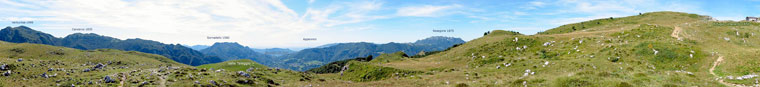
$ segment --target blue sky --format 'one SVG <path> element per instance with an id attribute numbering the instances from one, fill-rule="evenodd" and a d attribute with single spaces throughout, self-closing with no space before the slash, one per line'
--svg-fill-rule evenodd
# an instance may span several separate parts
<path id="1" fill-rule="evenodd" d="M 760 16 L 760 0 L 531 0 L 390 0 L 227 0 L 223 1 L 209 0 L 83 0 L 37 1 L 15 0 L 0 0 L 0 26 L 18 26 L 22 24 L 12 24 L 11 21 L 34 21 L 34 24 L 23 24 L 32 28 L 61 37 L 75 32 L 94 33 L 123 39 L 140 38 L 159 41 L 165 43 L 193 45 L 210 45 L 216 42 L 236 42 L 255 48 L 301 48 L 312 47 L 330 43 L 353 42 L 372 42 L 377 43 L 400 42 L 410 42 L 432 36 L 445 36 L 458 37 L 469 40 L 481 37 L 483 32 L 496 29 L 517 31 L 526 34 L 532 34 L 562 25 L 600 18 L 621 17 L 656 11 L 677 11 L 711 16 L 720 20 L 741 20 L 747 16 Z M 208 36 L 229 36 L 231 39 L 207 39 Z M 455 32 L 435 33 L 434 29 L 451 29 Z M 71 28 L 92 28 L 92 31 L 71 31 Z M 318 38 L 313 41 L 302 41 L 306 38 Z"/>

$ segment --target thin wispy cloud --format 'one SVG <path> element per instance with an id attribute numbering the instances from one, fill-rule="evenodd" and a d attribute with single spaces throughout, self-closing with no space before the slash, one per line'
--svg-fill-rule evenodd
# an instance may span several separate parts
<path id="1" fill-rule="evenodd" d="M 307 18 L 307 21 L 313 21 L 319 23 L 323 23 L 327 27 L 331 27 L 337 25 L 353 23 L 368 21 L 378 19 L 388 18 L 388 16 L 380 14 L 374 12 L 382 9 L 383 3 L 375 1 L 363 1 L 361 2 L 349 2 L 333 4 L 330 5 L 325 8 L 317 9 L 319 8 L 311 8 L 306 11 L 306 15 L 303 17 Z"/>
<path id="2" fill-rule="evenodd" d="M 529 3 L 524 6 L 519 8 L 521 8 L 529 10 L 538 9 L 536 8 L 542 7 L 546 5 L 546 3 L 538 1 L 533 1 L 531 2 L 527 2 Z"/>
<path id="3" fill-rule="evenodd" d="M 434 17 L 447 15 L 451 14 L 449 10 L 455 9 L 457 8 L 461 8 L 462 6 L 457 4 L 453 4 L 451 5 L 433 6 L 433 5 L 413 6 L 411 6 L 399 8 L 399 10 L 397 10 L 396 14 L 400 16 L 408 16 L 427 17 Z"/>

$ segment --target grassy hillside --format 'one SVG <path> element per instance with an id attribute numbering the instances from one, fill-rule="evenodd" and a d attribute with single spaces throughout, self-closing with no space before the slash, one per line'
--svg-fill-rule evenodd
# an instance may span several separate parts
<path id="1" fill-rule="evenodd" d="M 128 87 L 141 86 L 162 86 L 177 87 L 200 86 L 279 86 L 285 83 L 291 83 L 303 81 L 311 81 L 313 76 L 310 74 L 287 70 L 271 69 L 250 60 L 236 60 L 220 63 L 203 65 L 198 68 L 175 62 L 168 58 L 158 55 L 144 53 L 133 51 L 123 51 L 111 49 L 82 50 L 38 44 L 0 42 L 0 76 L 0 86 L 27 86 L 36 87 L 59 86 L 124 86 Z"/>
<path id="2" fill-rule="evenodd" d="M 641 24 L 649 24 L 672 25 L 686 22 L 703 21 L 709 20 L 705 16 L 694 14 L 687 14 L 675 12 L 652 12 L 650 13 L 646 13 L 639 15 L 624 17 L 614 17 L 598 19 L 576 23 L 564 25 L 541 32 L 537 33 L 542 35 L 549 34 L 559 34 L 580 31 L 584 31 L 584 32 L 604 30 L 617 29 L 631 28 L 633 26 L 637 26 Z"/>
<path id="3" fill-rule="evenodd" d="M 760 38 L 754 34 L 760 32 L 760 23 L 748 22 L 720 22 L 706 20 L 708 16 L 675 12 L 653 12 L 635 16 L 612 18 L 606 18 L 565 25 L 545 31 L 536 35 L 524 35 L 512 32 L 497 30 L 483 37 L 475 39 L 446 51 L 434 54 L 421 58 L 409 58 L 385 62 L 350 62 L 351 66 L 380 70 L 393 70 L 416 71 L 425 72 L 425 74 L 416 74 L 399 78 L 378 74 L 363 74 L 361 75 L 382 76 L 387 78 L 367 81 L 351 79 L 354 75 L 324 74 L 319 74 L 320 78 L 329 79 L 322 82 L 305 82 L 295 83 L 300 85 L 311 84 L 338 86 L 473 86 L 477 87 L 490 86 L 526 86 L 533 87 L 538 86 L 567 87 L 585 86 L 600 87 L 632 87 L 636 86 L 655 87 L 679 87 L 683 86 L 718 87 L 737 85 L 757 85 L 758 76 L 752 77 L 760 71 L 760 67 L 757 62 L 760 58 L 756 57 L 760 51 Z M 748 78 L 736 79 L 743 76 Z M 572 31 L 573 25 L 577 29 Z M 375 67 L 386 67 L 381 69 Z"/>
<path id="4" fill-rule="evenodd" d="M 181 63 L 195 66 L 197 65 L 222 62 L 221 58 L 214 56 L 207 56 L 197 51 L 178 44 L 166 44 L 156 41 L 140 39 L 139 38 L 123 40 L 107 36 L 104 36 L 92 33 L 76 33 L 68 35 L 63 38 L 58 38 L 51 35 L 25 26 L 11 27 L 10 26 L 0 30 L 0 41 L 3 41 L 17 43 L 33 43 L 74 48 L 84 50 L 107 49 L 115 49 L 131 51 L 135 51 L 161 55 Z"/>
<path id="5" fill-rule="evenodd" d="M 242 59 L 238 60 L 232 60 L 219 63 L 212 64 L 208 64 L 197 66 L 197 69 L 193 68 L 194 69 L 179 70 L 188 73 L 183 75 L 195 76 L 199 76 L 192 79 L 188 80 L 181 76 L 176 77 L 180 83 L 194 83 L 194 81 L 217 81 L 221 85 L 213 85 L 208 82 L 201 82 L 201 84 L 173 84 L 173 86 L 183 87 L 184 86 L 281 86 L 281 84 L 291 83 L 305 81 L 312 81 L 314 77 L 313 74 L 299 72 L 290 70 L 282 69 L 272 69 L 251 60 L 247 59 Z M 221 82 L 229 81 L 222 85 Z M 248 76 L 241 74 L 248 74 Z M 201 74 L 194 74 L 199 73 Z"/>
<path id="6" fill-rule="evenodd" d="M 79 86 L 137 86 L 141 85 L 183 87 L 192 86 L 309 86 L 349 87 L 387 86 L 418 87 L 428 86 L 435 87 L 444 87 L 448 86 L 499 87 L 619 87 L 720 87 L 740 85 L 757 85 L 760 68 L 760 38 L 755 33 L 760 34 L 760 23 L 750 22 L 721 22 L 704 20 L 707 16 L 675 12 L 653 12 L 640 15 L 610 19 L 606 18 L 562 26 L 534 35 L 525 35 L 515 32 L 495 30 L 484 36 L 446 50 L 418 57 L 411 58 L 400 52 L 330 63 L 307 73 L 267 68 L 249 60 L 237 60 L 199 66 L 198 68 L 180 64 L 160 56 L 130 51 L 104 50 L 83 51 L 74 49 L 34 44 L 19 44 L 0 42 L 0 64 L 8 64 L 7 68 L 14 74 L 2 78 L 0 85 L 11 86 L 24 85 L 33 86 L 68 86 L 72 84 Z M 82 69 L 94 69 L 99 62 L 108 65 L 104 68 L 86 72 Z M 104 76 L 111 76 L 115 82 L 105 84 Z M 581 26 L 581 30 L 567 31 L 573 26 Z M 52 74 L 57 76 L 45 78 L 41 73 Z M 20 57 L 25 60 L 17 62 Z"/>
<path id="7" fill-rule="evenodd" d="M 250 68 L 255 68 L 266 69 L 269 67 L 260 64 L 249 59 L 242 59 L 238 60 L 232 60 L 219 63 L 210 64 L 206 64 L 198 66 L 196 67 L 199 68 L 209 68 L 222 69 L 234 71 L 244 71 Z"/>
<path id="8" fill-rule="evenodd" d="M 3 73 L 10 72 L 8 76 L 2 76 L 0 82 L 4 86 L 55 86 L 60 85 L 64 86 L 89 84 L 87 83 L 91 81 L 101 84 L 93 84 L 91 85 L 113 86 L 119 83 L 105 83 L 101 80 L 107 75 L 115 79 L 117 78 L 116 73 L 129 72 L 133 70 L 141 70 L 155 68 L 162 66 L 187 67 L 187 65 L 181 64 L 159 55 L 149 54 L 132 51 L 123 51 L 108 49 L 91 50 L 87 51 L 68 48 L 36 44 L 28 44 L 26 43 L 20 44 L 4 42 L 0 42 L 0 64 L 5 65 Z M 94 68 L 99 64 L 106 65 L 102 68 Z"/>

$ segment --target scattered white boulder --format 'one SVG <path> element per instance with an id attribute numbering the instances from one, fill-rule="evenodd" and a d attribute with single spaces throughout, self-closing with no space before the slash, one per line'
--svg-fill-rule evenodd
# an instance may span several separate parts
<path id="1" fill-rule="evenodd" d="M 6 76 L 10 76 L 12 74 L 11 70 L 9 70 L 5 72 L 1 75 Z"/>
<path id="2" fill-rule="evenodd" d="M 516 42 L 518 41 L 518 37 L 515 37 L 513 41 Z"/>
<path id="3" fill-rule="evenodd" d="M 727 37 L 722 38 L 727 41 L 729 41 L 731 39 Z"/>
<path id="4" fill-rule="evenodd" d="M 685 73 L 692 75 L 693 75 L 693 73 L 688 71 L 681 70 L 678 70 L 674 72 Z"/>
<path id="5" fill-rule="evenodd" d="M 527 69 L 524 74 L 523 76 L 534 75 L 536 73 L 534 72 L 533 72 L 529 69 Z"/>
<path id="6" fill-rule="evenodd" d="M 736 32 L 736 35 L 739 36 L 740 36 L 740 34 L 737 30 Z"/>
<path id="7" fill-rule="evenodd" d="M 546 67 L 549 63 L 548 61 L 545 61 L 543 65 L 542 66 L 542 67 Z"/>
<path id="8" fill-rule="evenodd" d="M 526 69 L 528 70 L 525 70 L 525 72 L 523 76 L 527 76 L 530 75 L 531 70 L 530 69 Z"/>
<path id="9" fill-rule="evenodd" d="M 748 75 L 740 76 L 739 77 L 727 76 L 728 79 L 737 80 L 752 79 L 750 78 L 758 77 L 758 75 L 752 74 Z"/>
<path id="10" fill-rule="evenodd" d="M 659 51 L 658 51 L 654 49 L 651 49 L 654 51 L 654 55 L 657 55 Z"/>

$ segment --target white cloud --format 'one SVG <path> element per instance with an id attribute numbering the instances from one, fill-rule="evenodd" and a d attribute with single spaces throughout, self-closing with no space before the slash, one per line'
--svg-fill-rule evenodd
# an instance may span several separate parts
<path id="1" fill-rule="evenodd" d="M 535 2 L 530 2 L 531 5 L 541 7 L 545 5 L 545 3 L 544 2 L 534 1 Z"/>
<path id="2" fill-rule="evenodd" d="M 332 5 L 323 10 L 317 10 L 309 9 L 305 14 L 300 15 L 278 0 L 238 0 L 220 1 L 198 0 L 136 0 L 132 1 L 110 0 L 78 0 L 56 1 L 44 1 L 18 4 L 20 2 L 0 0 L 1 12 L 20 12 L 13 15 L 0 15 L 2 20 L 27 20 L 44 21 L 57 24 L 40 24 L 44 25 L 57 25 L 51 26 L 31 27 L 37 29 L 69 29 L 73 27 L 92 27 L 95 33 L 123 39 L 132 38 L 140 38 L 158 41 L 166 43 L 199 44 L 210 44 L 217 41 L 226 42 L 238 42 L 244 45 L 255 47 L 305 47 L 301 40 L 306 33 L 339 25 L 355 23 L 385 18 L 385 16 L 374 16 L 372 12 L 381 9 L 382 3 L 373 1 L 353 2 Z M 230 36 L 230 40 L 208 40 L 205 36 Z M 25 9 L 30 7 L 47 8 L 45 9 L 35 10 Z M 60 37 L 72 32 L 59 33 L 56 36 Z M 307 45 L 320 45 L 324 43 L 316 43 Z M 360 29 L 370 29 L 365 27 Z"/>
<path id="3" fill-rule="evenodd" d="M 529 2 L 525 5 L 518 8 L 520 8 L 528 10 L 531 10 L 536 9 L 540 7 L 545 7 L 543 6 L 548 5 L 546 3 L 538 1 L 531 1 L 533 2 Z"/>
<path id="4" fill-rule="evenodd" d="M 389 18 L 389 16 L 385 16 L 382 14 L 375 13 L 375 11 L 381 10 L 383 3 L 374 1 L 365 1 L 361 2 L 352 2 L 332 4 L 323 9 L 318 10 L 316 9 L 309 8 L 304 16 L 305 20 L 312 21 L 320 23 L 323 23 L 325 27 L 331 27 L 337 25 L 355 23 L 385 18 Z"/>
<path id="5" fill-rule="evenodd" d="M 452 4 L 454 5 L 435 6 L 431 5 L 413 6 L 399 8 L 396 13 L 399 16 L 409 16 L 428 17 L 434 17 L 446 15 L 450 14 L 452 13 L 446 13 L 447 10 L 458 8 L 462 7 L 463 6 L 456 4 Z"/>

